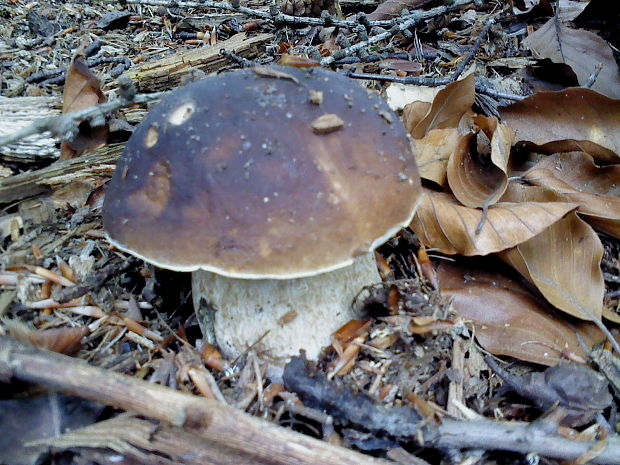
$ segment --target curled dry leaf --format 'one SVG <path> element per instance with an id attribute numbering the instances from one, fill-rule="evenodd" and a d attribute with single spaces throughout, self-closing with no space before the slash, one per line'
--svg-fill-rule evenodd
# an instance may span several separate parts
<path id="1" fill-rule="evenodd" d="M 542 58 L 548 58 L 557 63 L 564 63 L 570 66 L 576 74 L 580 84 L 584 85 L 600 63 L 603 67 L 591 89 L 611 98 L 620 98 L 620 74 L 611 49 L 607 42 L 596 35 L 586 30 L 570 28 L 555 18 L 551 19 L 524 40 L 523 44 Z"/>
<path id="2" fill-rule="evenodd" d="M 425 106 L 419 105 L 406 105 L 403 110 L 403 117 L 406 127 L 415 140 L 424 137 L 431 129 L 454 128 L 458 127 L 463 116 L 468 115 L 474 102 L 475 94 L 475 81 L 473 73 L 469 75 L 462 79 L 449 84 L 443 89 L 437 93 L 431 105 L 422 116 Z M 420 102 L 412 102 L 416 104 Z"/>
<path id="3" fill-rule="evenodd" d="M 579 204 L 578 212 L 592 226 L 616 237 L 620 238 L 620 165 L 615 165 L 600 167 L 596 166 L 591 156 L 582 152 L 572 152 L 549 156 L 541 161 L 523 175 L 526 180 L 533 185 L 545 187 L 557 193 L 562 201 L 571 202 Z"/>
<path id="4" fill-rule="evenodd" d="M 448 183 L 455 197 L 464 205 L 470 207 L 484 207 L 494 204 L 500 199 L 507 187 L 508 183 L 507 169 L 511 148 L 515 135 L 513 130 L 507 126 L 499 123 L 496 117 L 477 116 L 473 119 L 491 141 L 490 154 L 472 153 L 471 146 L 462 144 L 454 151 L 448 163 L 447 172 Z"/>
<path id="5" fill-rule="evenodd" d="M 411 225 L 422 243 L 428 248 L 435 249 L 447 254 L 459 254 L 469 256 L 490 254 L 510 248 L 530 239 L 561 218 L 577 206 L 573 204 L 558 202 L 553 203 L 545 202 L 499 203 L 489 207 L 484 225 L 478 235 L 476 231 L 484 213 L 478 209 L 462 206 L 451 194 L 439 193 L 424 189 L 423 199 Z"/>
<path id="6" fill-rule="evenodd" d="M 573 326 L 564 319 L 551 313 L 543 302 L 539 301 L 522 286 L 496 269 L 490 271 L 454 265 L 443 261 L 437 269 L 442 295 L 452 299 L 452 310 L 463 319 L 472 321 L 475 328 L 475 335 L 480 345 L 493 354 L 510 356 L 523 360 L 551 366 L 560 361 L 564 350 L 585 358 L 585 354 L 577 341 L 576 330 L 589 347 L 605 339 L 603 335 L 591 322 Z"/>
<path id="7" fill-rule="evenodd" d="M 620 100 L 615 100 L 588 89 L 570 88 L 557 92 L 540 92 L 520 101 L 500 109 L 501 117 L 516 133 L 516 142 L 531 142 L 539 146 L 546 152 L 584 151 L 603 161 L 618 162 L 620 154 L 620 132 L 617 125 L 620 120 Z"/>
<path id="8" fill-rule="evenodd" d="M 603 308 L 604 283 L 600 265 L 603 249 L 600 239 L 591 227 L 577 216 L 575 212 L 570 212 L 567 216 L 554 223 L 532 238 L 501 254 L 502 258 L 521 273 L 527 279 L 534 284 L 548 301 L 557 308 L 574 316 L 586 320 L 600 320 Z M 548 200 L 550 195 L 555 195 L 540 188 L 530 188 L 522 186 L 518 188 L 511 188 L 503 198 L 514 201 Z"/>
<path id="9" fill-rule="evenodd" d="M 106 97 L 101 90 L 99 78 L 89 69 L 83 55 L 78 54 L 68 68 L 63 93 L 63 113 L 81 110 L 106 101 Z M 61 145 L 61 160 L 71 159 L 105 144 L 108 136 L 108 127 L 105 123 L 99 126 L 81 125 L 78 135 L 72 141 L 64 141 Z"/>
<path id="10" fill-rule="evenodd" d="M 470 135 L 462 135 L 457 128 L 448 128 L 444 129 L 434 129 L 421 139 L 413 140 L 414 152 L 418 166 L 420 177 L 432 181 L 441 186 L 446 185 L 448 162 L 452 154 L 461 150 L 467 150 L 469 143 Z"/>

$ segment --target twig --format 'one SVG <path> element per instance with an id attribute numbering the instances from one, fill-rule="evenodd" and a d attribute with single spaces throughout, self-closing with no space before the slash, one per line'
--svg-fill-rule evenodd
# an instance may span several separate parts
<path id="1" fill-rule="evenodd" d="M 589 77 L 588 79 L 583 85 L 584 88 L 590 88 L 593 86 L 597 79 L 600 73 L 603 68 L 604 67 L 602 62 L 597 65 L 595 69 Z"/>
<path id="2" fill-rule="evenodd" d="M 14 379 L 38 384 L 112 405 L 186 430 L 221 447 L 247 455 L 260 463 L 272 465 L 314 465 L 319 463 L 323 465 L 390 465 L 386 461 L 367 456 L 282 428 L 213 400 L 180 392 L 135 378 L 92 366 L 81 360 L 24 345 L 7 336 L 0 336 L 0 381 L 8 382 Z"/>
<path id="3" fill-rule="evenodd" d="M 42 85 L 61 84 L 65 82 L 67 69 L 66 67 L 43 71 L 32 75 L 27 78 L 25 82 L 32 83 L 38 82 Z M 93 59 L 87 61 L 88 68 L 93 68 L 102 64 L 117 63 L 117 65 L 109 73 L 112 78 L 116 78 L 123 72 L 130 68 L 132 62 L 126 57 L 103 57 L 99 58 Z"/>
<path id="4" fill-rule="evenodd" d="M 299 357 L 294 357 L 285 369 L 283 377 L 287 389 L 298 394 L 303 401 L 314 407 L 324 409 L 338 419 L 361 425 L 364 429 L 383 434 L 387 433 L 405 442 L 416 441 L 422 446 L 443 449 L 485 449 L 505 450 L 523 453 L 535 453 L 545 456 L 561 459 L 574 460 L 595 448 L 601 449 L 598 455 L 590 459 L 591 463 L 608 464 L 620 464 L 620 440 L 617 435 L 610 435 L 606 440 L 604 449 L 598 441 L 579 441 L 567 439 L 553 431 L 543 421 L 530 424 L 516 423 L 503 423 L 487 420 L 463 421 L 444 419 L 439 423 L 431 423 L 424 425 L 418 420 L 419 416 L 414 410 L 406 407 L 398 407 L 400 413 L 406 409 L 411 412 L 399 418 L 391 413 L 395 408 L 388 409 L 375 403 L 369 403 L 362 397 L 340 388 L 320 375 L 312 374 L 307 363 Z M 379 418 L 392 420 L 396 422 L 382 424 L 374 421 Z"/>
<path id="5" fill-rule="evenodd" d="M 390 81 L 405 84 L 410 84 L 435 87 L 439 86 L 446 85 L 457 80 L 472 60 L 479 49 L 482 42 L 482 38 L 487 34 L 490 28 L 495 22 L 494 18 L 490 18 L 477 36 L 476 40 L 466 55 L 459 63 L 452 74 L 449 76 L 438 78 L 433 78 L 414 76 L 409 76 L 399 77 L 398 80 L 389 79 Z M 373 79 L 370 74 L 352 72 L 348 73 L 349 77 L 363 79 Z M 391 33 L 391 31 L 385 33 L 374 36 L 367 42 L 369 42 L 376 37 Z M 356 43 L 351 49 L 355 47 L 361 45 Z M 395 76 L 384 76 L 391 78 L 398 78 Z M 363 46 L 369 45 L 365 43 Z M 346 50 L 341 51 L 346 53 Z M 323 64 L 324 59 L 321 64 Z"/>
<path id="6" fill-rule="evenodd" d="M 257 61 L 247 59 L 238 55 L 234 52 L 223 49 L 220 50 L 220 54 L 225 57 L 242 67 L 250 67 L 260 65 Z"/>
<path id="7" fill-rule="evenodd" d="M 125 0 L 125 3 L 130 4 L 185 8 L 213 8 L 243 13 L 249 16 L 270 20 L 276 23 L 284 23 L 294 25 L 327 26 L 338 26 L 353 29 L 361 23 L 357 20 L 341 20 L 330 17 L 322 17 L 320 18 L 293 16 L 282 13 L 277 10 L 266 11 L 253 9 L 241 6 L 236 6 L 230 3 L 224 2 L 202 1 L 201 2 L 193 1 L 155 0 Z M 417 12 L 404 18 L 396 18 L 388 20 L 367 21 L 367 26 L 391 27 L 412 16 L 416 16 L 418 20 L 423 19 L 420 15 L 427 12 Z M 456 9 L 468 4 L 473 3 L 473 0 L 456 0 L 453 4 L 448 7 L 438 7 L 444 8 L 444 12 Z M 116 3 L 116 0 L 107 0 L 111 3 Z M 426 17 L 430 17 L 443 13 L 441 12 Z"/>
<path id="8" fill-rule="evenodd" d="M 364 41 L 359 42 L 351 46 L 333 53 L 332 55 L 324 58 L 320 62 L 322 66 L 329 66 L 337 60 L 344 58 L 346 56 L 351 55 L 375 43 L 388 39 L 397 34 L 409 29 L 421 21 L 429 18 L 434 17 L 459 8 L 469 2 L 466 0 L 458 0 L 449 6 L 443 6 L 434 8 L 427 11 L 419 11 L 403 17 L 389 30 L 375 35 Z"/>
<path id="9" fill-rule="evenodd" d="M 464 58 L 459 63 L 452 74 L 450 76 L 433 78 L 414 76 L 406 76 L 402 77 L 367 73 L 359 73 L 351 71 L 346 74 L 350 77 L 357 79 L 377 80 L 380 81 L 423 86 L 436 87 L 449 84 L 457 80 L 475 56 L 480 47 L 483 38 L 488 32 L 490 28 L 495 22 L 494 18 L 490 18 L 477 36 L 476 40 Z M 518 95 L 500 92 L 483 83 L 481 79 L 476 79 L 476 91 L 483 94 L 499 99 L 518 101 L 526 97 Z"/>
<path id="10" fill-rule="evenodd" d="M 391 82 L 423 86 L 436 87 L 446 85 L 453 82 L 451 76 L 443 78 L 434 78 L 410 76 L 401 77 L 397 76 L 367 73 L 347 72 L 347 76 L 356 79 L 374 80 L 386 82 Z M 498 91 L 489 87 L 476 78 L 476 91 L 483 94 L 496 98 L 517 101 L 523 100 L 527 97 Z"/>
<path id="11" fill-rule="evenodd" d="M 126 99 L 120 98 L 116 100 L 89 107 L 85 109 L 60 115 L 53 117 L 38 119 L 29 125 L 10 134 L 0 136 L 0 147 L 16 142 L 31 135 L 43 133 L 49 131 L 56 137 L 63 139 L 68 138 L 67 134 L 72 132 L 77 122 L 100 119 L 106 115 L 117 110 L 137 104 L 143 104 L 152 102 L 160 98 L 168 92 L 158 92 L 156 93 L 136 95 L 134 99 Z"/>

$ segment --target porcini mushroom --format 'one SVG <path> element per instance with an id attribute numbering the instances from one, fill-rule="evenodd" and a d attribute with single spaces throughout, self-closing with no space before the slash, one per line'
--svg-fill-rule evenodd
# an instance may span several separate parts
<path id="1" fill-rule="evenodd" d="M 116 246 L 159 267 L 192 272 L 193 300 L 203 332 L 214 335 L 225 356 L 234 357 L 251 347 L 276 368 L 301 349 L 312 359 L 330 342 L 330 334 L 356 315 L 351 300 L 367 285 L 380 281 L 372 251 L 411 221 L 420 198 L 420 183 L 406 130 L 382 99 L 344 76 L 318 68 L 301 69 L 275 66 L 253 68 L 212 76 L 179 89 L 155 105 L 131 137 L 109 185 L 103 215 L 110 241 Z"/>

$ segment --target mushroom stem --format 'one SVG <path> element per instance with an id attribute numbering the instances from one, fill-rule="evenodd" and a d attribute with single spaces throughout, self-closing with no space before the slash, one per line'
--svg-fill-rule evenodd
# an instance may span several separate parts
<path id="1" fill-rule="evenodd" d="M 317 359 L 322 348 L 330 344 L 331 334 L 347 322 L 359 316 L 359 309 L 354 308 L 353 300 L 364 287 L 380 281 L 373 253 L 368 253 L 356 258 L 352 265 L 330 272 L 310 277 L 278 280 L 274 279 L 252 280 L 229 278 L 205 271 L 192 272 L 193 301 L 200 326 L 206 337 L 211 333 L 225 356 L 235 358 L 250 348 L 270 364 L 269 375 L 278 377 L 288 359 L 303 349 L 309 359 Z"/>

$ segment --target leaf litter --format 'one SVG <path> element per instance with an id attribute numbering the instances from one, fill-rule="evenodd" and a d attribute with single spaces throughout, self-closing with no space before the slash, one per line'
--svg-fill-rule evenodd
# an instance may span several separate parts
<path id="1" fill-rule="evenodd" d="M 381 76 L 410 78 L 410 83 L 382 86 L 379 79 L 366 81 L 367 86 L 387 92 L 408 128 L 425 187 L 424 199 L 410 227 L 379 248 L 383 282 L 361 293 L 365 318 L 341 329 L 313 368 L 348 390 L 370 396 L 372 402 L 432 423 L 448 411 L 533 421 L 541 412 L 519 410 L 519 400 L 493 390 L 499 382 L 482 358 L 482 350 L 505 357 L 532 379 L 539 379 L 540 365 L 555 366 L 560 362 L 587 363 L 591 347 L 598 345 L 607 355 L 619 320 L 620 284 L 617 167 L 620 150 L 617 57 L 600 32 L 576 28 L 584 4 L 556 1 L 557 17 L 550 17 L 550 2 L 533 0 L 504 6 L 476 56 L 476 66 L 464 77 L 436 88 L 415 84 L 414 77 L 440 76 L 460 61 L 492 11 L 479 7 L 442 15 L 446 21 L 429 20 L 413 36 L 395 35 L 395 53 L 381 46 L 376 61 L 352 54 L 347 57 L 364 70 Z M 407 457 L 394 429 L 385 428 L 385 410 L 365 430 L 351 410 L 329 423 L 321 415 L 303 409 L 288 386 L 266 380 L 264 362 L 252 351 L 240 360 L 225 360 L 215 345 L 202 340 L 188 302 L 189 285 L 184 278 L 135 262 L 130 263 L 104 243 L 98 209 L 85 201 L 88 193 L 101 191 L 111 171 L 109 165 L 95 165 L 77 175 L 52 180 L 28 200 L 18 196 L 6 209 L 0 314 L 11 319 L 0 323 L 2 331 L 28 343 L 73 352 L 97 365 L 226 402 L 283 425 L 293 425 L 314 435 L 389 457 Z M 129 56 L 136 64 L 161 59 L 167 51 L 210 46 L 257 28 L 269 31 L 269 20 L 237 22 L 224 15 L 215 20 L 181 6 L 170 12 L 96 2 L 79 12 L 92 20 L 92 32 L 107 39 L 104 55 Z M 19 73 L 2 68 L 0 90 L 12 96 L 61 96 L 59 85 L 25 81 L 27 75 L 68 65 L 63 112 L 88 107 L 116 93 L 112 61 L 97 70 L 104 87 L 82 59 L 71 62 L 71 29 L 51 39 L 36 37 L 46 30 L 60 30 L 60 24 L 44 6 L 41 16 L 28 15 L 30 42 L 22 42 L 18 28 L 0 30 L 0 58 Z M 289 62 L 301 67 L 322 57 L 308 54 L 307 42 L 326 55 L 345 51 L 364 34 L 322 26 L 316 31 L 287 28 L 286 45 L 274 37 L 272 50 L 286 49 Z M 569 67 L 583 87 L 596 75 L 591 88 L 569 88 L 525 96 L 527 85 L 515 71 L 533 61 L 531 55 Z M 89 145 L 73 149 L 77 160 L 114 148 L 108 135 L 83 134 Z M 268 68 L 273 53 L 260 49 L 251 64 L 261 77 L 291 79 Z M 397 18 L 403 5 L 387 1 L 368 17 L 373 21 Z M 19 162 L 0 147 L 3 165 L 14 172 L 34 170 L 39 161 Z M 97 30 L 97 20 L 118 11 L 125 20 L 114 30 Z M 361 414 L 374 408 L 365 400 L 335 396 L 346 408 L 360 405 Z M 60 289 L 74 287 L 60 277 L 75 283 L 80 295 L 60 302 Z M 136 124 L 145 109 L 121 109 L 122 117 Z M 75 9 L 62 5 L 56 17 L 65 22 L 74 21 Z M 510 27 L 533 31 L 524 41 L 504 32 Z M 26 18 L 23 2 L 15 2 L 10 18 Z M 440 463 L 437 452 L 427 449 L 419 452 L 430 463 Z M 18 53 L 7 48 L 3 33 L 14 38 Z M 586 420 L 607 406 L 600 402 L 587 411 Z M 544 411 L 554 403 L 532 399 L 532 405 Z M 574 375 L 559 370 L 560 385 Z M 425 2 L 407 1 L 413 12 Z M 454 341 L 466 341 L 466 351 L 459 351 Z M 485 458 L 507 463 L 490 451 Z M 342 2 L 346 10 L 358 11 L 353 4 Z M 613 369 L 606 368 L 607 377 L 613 383 Z M 518 93 L 519 101 L 502 98 Z M 34 49 L 43 57 L 31 60 Z M 496 95 L 485 91 L 490 82 Z M 527 159 L 527 169 L 517 169 Z"/>

